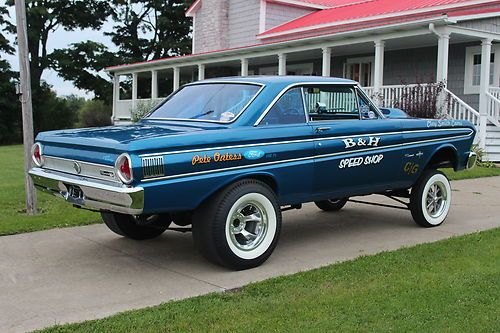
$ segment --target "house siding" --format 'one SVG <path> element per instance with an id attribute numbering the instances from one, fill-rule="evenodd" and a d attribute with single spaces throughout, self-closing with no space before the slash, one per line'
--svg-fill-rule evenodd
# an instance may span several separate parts
<path id="1" fill-rule="evenodd" d="M 493 17 L 493 18 L 465 21 L 458 24 L 458 25 L 462 27 L 475 29 L 493 32 L 498 33 L 500 33 L 500 17 Z"/>
<path id="2" fill-rule="evenodd" d="M 274 3 L 268 3 L 266 10 L 266 30 L 270 29 L 290 21 L 300 17 L 314 12 L 314 10 L 283 5 Z"/>
<path id="3" fill-rule="evenodd" d="M 253 45 L 261 42 L 256 38 L 259 33 L 260 11 L 260 0 L 230 0 L 229 3 L 228 29 L 229 33 L 229 48 Z"/>
<path id="4" fill-rule="evenodd" d="M 424 47 L 404 50 L 387 51 L 385 54 L 384 85 L 394 85 L 409 84 L 417 82 L 431 82 L 435 80 L 437 64 L 437 47 Z M 464 94 L 465 60 L 466 48 L 470 46 L 475 46 L 480 45 L 477 43 L 470 43 L 466 44 L 450 44 L 449 74 L 448 72 L 448 89 L 476 110 L 479 108 L 479 94 Z M 368 57 L 374 55 L 372 54 L 359 54 L 332 58 L 332 71 L 331 75 L 337 77 L 343 77 L 344 73 L 344 66 L 348 58 Z"/>

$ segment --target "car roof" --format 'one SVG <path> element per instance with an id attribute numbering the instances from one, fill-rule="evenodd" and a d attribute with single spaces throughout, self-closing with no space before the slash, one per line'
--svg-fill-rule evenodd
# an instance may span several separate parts
<path id="1" fill-rule="evenodd" d="M 241 82 L 248 83 L 265 84 L 263 85 L 272 84 L 289 85 L 299 83 L 331 83 L 342 84 L 357 85 L 357 82 L 351 80 L 339 78 L 332 77 L 310 76 L 248 76 L 246 77 L 228 77 L 216 78 L 195 82 L 196 83 L 225 82 Z"/>

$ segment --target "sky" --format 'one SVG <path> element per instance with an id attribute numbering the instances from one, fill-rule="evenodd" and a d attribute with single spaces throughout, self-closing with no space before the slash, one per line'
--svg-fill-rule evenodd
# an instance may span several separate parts
<path id="1" fill-rule="evenodd" d="M 102 43 L 108 46 L 112 50 L 117 49 L 111 41 L 110 37 L 104 36 L 104 32 L 112 30 L 112 22 L 108 22 L 102 27 L 101 31 L 93 31 L 89 29 L 73 31 L 64 31 L 63 29 L 59 29 L 54 33 L 50 35 L 48 46 L 48 51 L 50 52 L 55 49 L 68 47 L 67 46 L 72 43 L 89 40 Z M 41 78 L 51 85 L 58 95 L 63 96 L 74 94 L 83 97 L 92 98 L 93 94 L 77 89 L 70 81 L 65 81 L 57 75 L 57 73 L 51 70 L 45 70 Z M 14 71 L 19 69 L 18 53 L 12 55 L 0 54 L 0 57 L 9 61 Z M 15 14 L 14 7 L 9 8 L 11 22 L 15 24 Z M 9 40 L 13 43 L 15 40 L 15 35 L 8 35 Z M 0 0 L 0 4 L 5 4 L 5 0 Z"/>

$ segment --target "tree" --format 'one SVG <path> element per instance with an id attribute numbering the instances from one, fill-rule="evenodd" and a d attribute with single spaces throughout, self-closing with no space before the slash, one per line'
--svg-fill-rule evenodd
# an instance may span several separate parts
<path id="1" fill-rule="evenodd" d="M 50 59 L 51 55 L 48 50 L 48 43 L 51 35 L 56 29 L 61 28 L 70 31 L 89 28 L 94 29 L 99 29 L 109 16 L 111 8 L 108 1 L 102 0 L 27 0 L 27 7 L 28 37 L 28 45 L 30 57 L 30 64 L 32 87 L 35 90 L 41 86 L 41 78 L 43 73 L 50 65 Z M 6 4 L 10 6 L 14 6 L 14 0 L 7 0 Z"/>
<path id="2" fill-rule="evenodd" d="M 185 18 L 185 12 L 192 0 L 133 0 L 129 1 L 119 0 L 112 0 L 113 8 L 112 16 L 115 22 L 112 32 L 104 33 L 112 38 L 113 43 L 119 48 L 118 54 L 125 62 L 144 61 L 189 53 L 191 49 L 191 22 Z"/>
<path id="3" fill-rule="evenodd" d="M 109 106 L 112 102 L 112 84 L 109 77 L 104 76 L 98 72 L 105 67 L 138 61 L 144 61 L 189 53 L 191 49 L 191 25 L 184 14 L 192 0 L 111 0 L 111 15 L 115 23 L 112 32 L 104 33 L 112 38 L 112 42 L 118 47 L 118 52 L 111 52 L 105 45 L 91 41 L 70 44 L 69 48 L 56 50 L 51 55 L 51 66 L 65 79 L 73 82 L 76 87 L 88 91 L 92 91 L 97 99 L 102 100 Z"/>
<path id="4" fill-rule="evenodd" d="M 120 64 L 122 60 L 114 53 L 109 51 L 105 45 L 91 41 L 71 44 L 69 48 L 55 50 L 51 56 L 51 67 L 55 69 L 63 79 L 70 81 L 78 88 L 89 92 L 93 92 L 96 99 L 102 100 L 108 105 L 112 105 L 112 84 L 109 79 L 99 73 L 102 68 Z"/>
<path id="5" fill-rule="evenodd" d="M 20 104 L 16 102 L 18 98 L 15 86 L 16 73 L 12 71 L 8 62 L 4 59 L 0 59 L 0 144 L 6 144 L 15 143 L 21 141 L 22 132 Z M 13 54 L 15 50 L 10 44 L 4 33 L 12 33 L 15 28 L 7 19 L 8 13 L 6 7 L 0 5 L 0 53 Z"/>

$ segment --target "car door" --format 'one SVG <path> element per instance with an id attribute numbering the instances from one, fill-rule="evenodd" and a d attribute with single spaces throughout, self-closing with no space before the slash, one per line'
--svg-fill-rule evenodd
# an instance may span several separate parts
<path id="1" fill-rule="evenodd" d="M 285 92 L 269 110 L 260 121 L 254 134 L 254 138 L 261 137 L 272 138 L 273 144 L 266 148 L 266 160 L 270 163 L 276 163 L 273 173 L 279 183 L 280 204 L 287 204 L 299 203 L 309 201 L 313 190 L 315 148 L 314 147 L 314 135 L 312 128 L 308 125 L 304 105 L 301 87 L 293 87 Z"/>
<path id="2" fill-rule="evenodd" d="M 390 120 L 383 117 L 375 106 L 353 85 L 312 85 L 303 88 L 304 98 L 309 119 L 309 123 L 313 130 L 315 137 L 315 153 L 314 192 L 318 199 L 335 198 L 376 192 L 397 188 L 401 180 L 401 137 L 400 122 L 396 120 Z"/>

